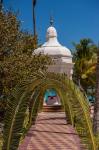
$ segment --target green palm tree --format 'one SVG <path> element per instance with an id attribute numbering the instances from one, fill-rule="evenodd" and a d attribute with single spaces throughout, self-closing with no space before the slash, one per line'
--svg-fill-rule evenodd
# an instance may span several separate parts
<path id="1" fill-rule="evenodd" d="M 97 59 L 96 72 L 96 97 L 94 105 L 94 134 L 98 136 L 98 149 L 99 147 L 99 47 L 98 50 L 98 55 Z"/>
<path id="2" fill-rule="evenodd" d="M 92 123 L 90 117 L 89 110 L 89 106 L 85 97 L 83 94 L 75 84 L 64 75 L 57 75 L 53 73 L 49 73 L 43 74 L 44 73 L 40 73 L 38 74 L 40 75 L 36 74 L 26 82 L 23 83 L 15 88 L 11 94 L 8 101 L 8 105 L 5 118 L 4 136 L 3 137 L 4 141 L 3 146 L 3 150 L 17 150 L 20 140 L 21 137 L 23 133 L 23 124 L 27 107 L 31 107 L 30 108 L 29 120 L 28 127 L 30 127 L 33 120 L 35 124 L 36 117 L 43 101 L 43 97 L 46 89 L 51 88 L 53 87 L 57 92 L 60 97 L 62 105 L 68 119 L 68 123 L 72 124 L 75 128 L 82 141 L 82 143 L 86 144 L 86 148 L 94 150 L 96 150 L 96 145 L 92 129 Z"/>
<path id="3" fill-rule="evenodd" d="M 73 59 L 75 64 L 74 66 L 74 70 L 73 79 L 75 82 L 81 89 L 82 90 L 86 92 L 86 94 L 88 94 L 88 90 L 91 89 L 95 89 L 95 72 L 96 64 L 97 56 L 96 54 L 97 48 L 92 42 L 90 39 L 82 39 L 79 44 L 74 44 L 75 48 L 75 53 L 74 51 Z"/>

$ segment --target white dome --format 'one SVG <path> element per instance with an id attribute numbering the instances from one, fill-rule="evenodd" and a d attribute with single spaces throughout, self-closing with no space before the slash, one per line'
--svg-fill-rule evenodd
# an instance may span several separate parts
<path id="1" fill-rule="evenodd" d="M 47 35 L 46 33 L 47 40 L 54 37 L 57 37 L 57 33 L 55 28 L 51 26 L 51 28 L 50 26 L 47 30 Z"/>
<path id="2" fill-rule="evenodd" d="M 35 54 L 39 54 L 40 53 L 46 55 L 54 56 L 55 54 L 55 56 L 60 55 L 61 56 L 72 57 L 71 51 L 67 48 L 63 46 L 58 42 L 57 37 L 57 33 L 56 29 L 52 26 L 50 26 L 47 30 L 46 38 L 47 38 L 45 43 L 39 48 L 34 51 Z"/>

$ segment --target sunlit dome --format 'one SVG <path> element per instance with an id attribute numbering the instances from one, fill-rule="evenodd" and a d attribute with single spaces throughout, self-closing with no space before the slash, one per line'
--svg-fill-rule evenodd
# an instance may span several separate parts
<path id="1" fill-rule="evenodd" d="M 52 26 L 50 26 L 47 30 L 46 36 L 48 41 L 51 37 L 52 38 L 57 37 L 57 33 L 56 29 Z"/>
<path id="2" fill-rule="evenodd" d="M 57 32 L 55 28 L 54 26 L 53 28 L 52 24 L 47 30 L 46 37 L 46 42 L 40 47 L 33 52 L 36 54 L 42 53 L 41 54 L 53 56 L 55 55 L 59 56 L 57 55 L 61 56 L 72 57 L 71 51 L 67 48 L 66 47 L 61 45 L 58 41 L 57 36 Z"/>

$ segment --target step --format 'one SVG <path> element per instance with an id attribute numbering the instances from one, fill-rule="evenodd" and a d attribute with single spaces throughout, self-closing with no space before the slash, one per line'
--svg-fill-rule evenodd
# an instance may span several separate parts
<path id="1" fill-rule="evenodd" d="M 47 106 L 43 106 L 43 112 L 61 112 L 62 110 L 62 106 L 60 105 L 45 105 Z"/>

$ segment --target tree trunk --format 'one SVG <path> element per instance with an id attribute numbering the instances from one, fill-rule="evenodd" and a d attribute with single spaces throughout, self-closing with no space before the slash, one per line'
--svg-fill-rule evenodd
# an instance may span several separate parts
<path id="1" fill-rule="evenodd" d="M 98 49 L 98 55 L 97 59 L 96 72 L 96 97 L 94 105 L 94 119 L 93 122 L 94 120 L 93 125 L 93 129 L 95 134 L 99 134 L 99 47 Z"/>
<path id="2" fill-rule="evenodd" d="M 3 1 L 4 0 L 0 0 L 0 11 L 2 11 Z"/>
<path id="3" fill-rule="evenodd" d="M 34 36 L 34 40 L 35 44 L 34 45 L 34 49 L 38 48 L 37 47 L 37 40 L 36 27 L 36 22 L 35 9 L 36 3 L 37 1 L 36 0 L 32 0 L 33 4 L 33 26 Z"/>

